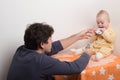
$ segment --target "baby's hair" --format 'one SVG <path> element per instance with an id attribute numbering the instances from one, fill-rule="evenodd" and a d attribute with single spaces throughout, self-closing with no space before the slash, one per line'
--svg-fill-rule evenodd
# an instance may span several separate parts
<path id="1" fill-rule="evenodd" d="M 106 15 L 106 16 L 110 22 L 110 20 L 109 13 L 105 10 L 100 10 L 97 14 L 97 16 L 95 17 L 97 17 L 103 14 Z"/>

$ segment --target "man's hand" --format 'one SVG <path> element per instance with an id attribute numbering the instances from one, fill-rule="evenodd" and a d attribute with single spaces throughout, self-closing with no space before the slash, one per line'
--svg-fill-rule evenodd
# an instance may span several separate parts
<path id="1" fill-rule="evenodd" d="M 95 54 L 92 50 L 91 48 L 85 48 L 85 51 L 84 52 L 90 56 L 90 57 Z"/>
<path id="2" fill-rule="evenodd" d="M 92 29 L 86 29 L 77 34 L 80 36 L 80 40 L 83 39 L 87 39 L 92 36 L 94 35 L 94 33 Z"/>

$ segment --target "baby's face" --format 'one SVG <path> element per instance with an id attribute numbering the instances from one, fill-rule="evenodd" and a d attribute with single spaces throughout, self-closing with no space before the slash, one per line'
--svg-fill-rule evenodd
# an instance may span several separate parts
<path id="1" fill-rule="evenodd" d="M 98 28 L 103 28 L 107 29 L 109 26 L 109 22 L 108 17 L 107 19 L 105 15 L 100 15 L 98 16 L 97 16 L 96 20 Z"/>

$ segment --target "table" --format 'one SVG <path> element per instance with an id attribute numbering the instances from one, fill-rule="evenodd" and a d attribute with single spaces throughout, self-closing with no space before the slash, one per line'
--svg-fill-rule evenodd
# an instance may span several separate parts
<path id="1" fill-rule="evenodd" d="M 81 74 L 65 75 L 55 75 L 55 80 L 120 80 L 120 56 L 115 54 L 111 54 L 111 55 L 105 58 L 100 60 L 101 61 L 93 61 L 91 58 L 87 66 L 82 72 Z M 66 61 L 71 62 L 75 60 L 80 57 L 80 55 L 76 55 L 75 52 L 70 51 L 68 52 L 61 53 L 53 56 L 51 56 L 58 59 L 62 61 Z"/>

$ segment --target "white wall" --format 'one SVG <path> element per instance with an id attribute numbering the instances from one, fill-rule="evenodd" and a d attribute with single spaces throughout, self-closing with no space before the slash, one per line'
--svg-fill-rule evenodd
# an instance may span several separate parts
<path id="1" fill-rule="evenodd" d="M 119 47 L 120 47 L 119 43 L 120 39 L 119 35 L 120 33 L 118 29 L 119 29 L 120 25 L 119 20 L 120 22 L 120 11 L 119 9 L 120 5 L 120 1 L 118 0 L 74 0 L 0 0 L 0 80 L 6 80 L 6 77 L 7 71 L 13 55 L 17 47 L 23 44 L 23 40 L 24 30 L 26 29 L 26 25 L 35 22 L 45 22 L 53 26 L 55 30 L 55 32 L 53 36 L 53 40 L 56 40 L 67 37 L 68 36 L 71 34 L 79 32 L 82 29 L 87 27 L 91 27 L 96 25 L 95 18 L 96 14 L 100 9 L 104 9 L 108 11 L 110 13 L 111 21 L 112 25 L 113 25 L 117 35 L 115 49 L 115 53 L 116 53 L 120 54 Z M 73 47 L 77 46 L 77 47 L 84 44 L 79 43 L 79 45 L 78 44 Z"/>

